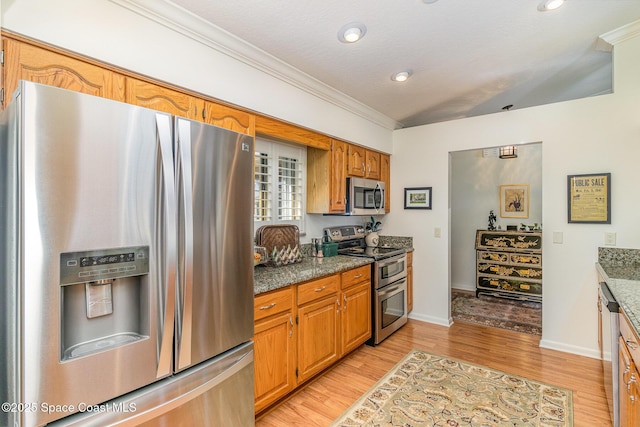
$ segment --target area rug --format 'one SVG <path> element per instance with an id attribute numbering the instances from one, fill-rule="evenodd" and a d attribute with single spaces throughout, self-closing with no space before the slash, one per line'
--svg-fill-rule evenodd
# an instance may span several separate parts
<path id="1" fill-rule="evenodd" d="M 463 291 L 452 289 L 451 311 L 453 320 L 459 320 L 527 333 L 541 336 L 542 330 L 542 314 L 541 303 L 530 301 L 518 301 L 481 294 L 476 299 L 475 292 Z"/>
<path id="2" fill-rule="evenodd" d="M 501 426 L 573 426 L 573 412 L 572 391 L 483 367 L 417 350 L 413 350 L 337 420 L 331 426 L 336 427 L 359 426 L 480 426 L 484 427 Z"/>

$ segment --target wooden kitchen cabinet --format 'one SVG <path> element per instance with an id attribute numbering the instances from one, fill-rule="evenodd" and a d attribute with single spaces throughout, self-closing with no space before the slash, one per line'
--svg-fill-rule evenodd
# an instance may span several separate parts
<path id="1" fill-rule="evenodd" d="M 288 393 L 295 388 L 296 384 L 295 368 L 296 364 L 296 345 L 294 319 L 294 287 L 289 287 L 260 295 L 254 298 L 254 382 L 255 412 L 258 412 Z"/>
<path id="2" fill-rule="evenodd" d="M 379 180 L 381 179 L 381 153 L 371 150 L 365 148 L 360 146 L 349 144 L 348 147 L 348 175 L 351 176 Z"/>
<path id="3" fill-rule="evenodd" d="M 345 272 L 341 274 L 341 310 L 340 314 L 341 336 L 340 355 L 342 356 L 358 347 L 370 338 L 372 333 L 371 312 L 371 269 L 370 265 L 367 265 Z"/>
<path id="4" fill-rule="evenodd" d="M 358 177 L 364 177 L 366 169 L 365 161 L 366 152 L 367 150 L 363 147 L 358 146 L 354 145 L 348 145 L 348 175 Z"/>
<path id="5" fill-rule="evenodd" d="M 206 123 L 248 135 L 255 136 L 255 116 L 252 114 L 219 104 L 206 101 L 204 107 L 202 120 Z"/>
<path id="6" fill-rule="evenodd" d="M 336 274 L 331 276 L 309 282 L 298 286 L 298 383 L 303 382 L 330 365 L 339 358 L 339 343 L 338 314 L 340 309 L 338 295 L 340 284 L 340 275 Z"/>
<path id="7" fill-rule="evenodd" d="M 346 181 L 348 161 L 348 143 L 337 140 L 331 140 L 331 145 L 329 151 L 308 147 L 307 152 L 307 213 L 344 213 L 346 209 Z"/>
<path id="8" fill-rule="evenodd" d="M 365 154 L 365 178 L 380 180 L 381 176 L 381 170 L 380 172 L 381 164 L 381 153 L 370 150 L 367 150 Z"/>
<path id="9" fill-rule="evenodd" d="M 411 252 L 407 252 L 406 258 L 407 272 L 407 313 L 411 312 L 413 308 L 413 266 L 412 268 L 413 251 L 409 251 Z"/>
<path id="10" fill-rule="evenodd" d="M 390 200 L 390 194 L 391 196 L 390 187 L 390 155 L 385 154 L 381 154 L 380 167 L 380 180 L 385 183 L 385 212 L 389 214 L 391 205 Z"/>
<path id="11" fill-rule="evenodd" d="M 126 102 L 131 104 L 140 106 L 195 120 L 203 121 L 201 115 L 204 107 L 204 100 L 179 91 L 174 90 L 160 86 L 138 79 L 127 77 L 126 82 Z"/>
<path id="12" fill-rule="evenodd" d="M 634 330 L 625 314 L 621 313 L 620 320 L 619 363 L 619 395 L 620 427 L 635 427 L 640 425 L 640 373 L 638 369 L 640 365 L 640 340 Z"/>
<path id="13" fill-rule="evenodd" d="M 254 299 L 254 328 L 255 412 L 259 413 L 332 364 L 365 342 L 371 335 L 371 268 L 369 264 L 340 273 L 258 295 Z"/>
<path id="14" fill-rule="evenodd" d="M 119 101 L 125 101 L 125 76 L 93 64 L 70 57 L 61 53 L 35 46 L 4 36 L 3 43 L 5 61 L 4 70 L 4 105 L 9 104 L 13 92 L 17 89 L 19 80 L 25 80 Z"/>

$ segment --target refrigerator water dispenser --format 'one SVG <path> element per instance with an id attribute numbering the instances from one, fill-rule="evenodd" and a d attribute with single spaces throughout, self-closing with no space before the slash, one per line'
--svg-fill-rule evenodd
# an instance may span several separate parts
<path id="1" fill-rule="evenodd" d="M 118 347 L 125 344 L 147 338 L 149 333 L 148 299 L 149 247 L 120 248 L 94 251 L 64 253 L 60 255 L 61 321 L 61 361 L 67 360 Z"/>

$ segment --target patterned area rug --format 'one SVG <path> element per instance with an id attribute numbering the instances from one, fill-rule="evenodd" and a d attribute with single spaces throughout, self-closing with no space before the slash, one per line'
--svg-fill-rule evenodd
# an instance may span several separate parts
<path id="1" fill-rule="evenodd" d="M 452 297 L 451 308 L 453 320 L 465 321 L 537 335 L 542 335 L 542 314 L 541 303 L 528 301 L 517 301 L 480 294 L 476 299 L 475 292 L 463 291 L 452 289 L 451 293 Z"/>
<path id="2" fill-rule="evenodd" d="M 332 425 L 333 427 L 362 426 L 480 426 L 484 427 L 501 426 L 573 426 L 573 407 L 571 390 L 551 386 L 543 383 L 420 351 L 413 350 L 336 421 Z"/>

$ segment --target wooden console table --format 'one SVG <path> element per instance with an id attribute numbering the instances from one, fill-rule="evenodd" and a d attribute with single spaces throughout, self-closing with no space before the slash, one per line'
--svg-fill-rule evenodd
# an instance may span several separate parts
<path id="1" fill-rule="evenodd" d="M 541 232 L 529 232 L 476 230 L 476 295 L 485 294 L 512 299 L 542 302 L 542 237 Z"/>

